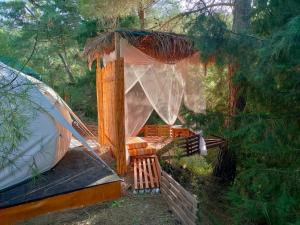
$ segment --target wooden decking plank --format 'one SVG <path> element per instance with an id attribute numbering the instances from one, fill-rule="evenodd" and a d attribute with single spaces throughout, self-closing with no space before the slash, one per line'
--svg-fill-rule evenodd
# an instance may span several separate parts
<path id="1" fill-rule="evenodd" d="M 134 158 L 134 187 L 137 191 L 138 187 L 138 181 L 137 178 L 138 180 L 137 175 L 137 160 L 138 159 Z"/>
<path id="2" fill-rule="evenodd" d="M 153 157 L 149 160 L 151 160 L 151 162 L 154 172 L 154 179 L 156 183 L 156 187 L 159 187 L 159 183 L 157 170 L 155 162 Z"/>
<path id="3" fill-rule="evenodd" d="M 158 160 L 157 156 L 155 156 L 155 163 L 157 168 L 158 174 L 159 183 L 161 180 L 161 171 L 162 173 L 161 167 Z"/>
<path id="4" fill-rule="evenodd" d="M 146 162 L 145 158 L 141 159 L 143 160 L 143 168 L 145 183 L 145 188 L 147 188 L 148 190 L 149 186 L 148 181 L 149 177 L 148 179 L 148 173 L 146 167 Z"/>
<path id="5" fill-rule="evenodd" d="M 143 189 L 144 188 L 143 183 L 143 179 L 142 168 L 142 164 L 141 166 L 142 161 L 139 157 L 138 160 L 139 176 L 140 180 L 139 181 L 140 185 L 140 189 Z"/>
<path id="6" fill-rule="evenodd" d="M 149 174 L 151 187 L 152 188 L 156 187 L 154 185 L 152 170 L 151 167 L 151 163 L 150 158 L 147 158 L 147 163 Z"/>

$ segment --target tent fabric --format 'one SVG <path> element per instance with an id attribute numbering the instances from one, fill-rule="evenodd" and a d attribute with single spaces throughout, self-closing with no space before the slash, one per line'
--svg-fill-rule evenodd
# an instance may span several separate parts
<path id="1" fill-rule="evenodd" d="M 189 109 L 196 113 L 204 113 L 206 109 L 206 100 L 204 90 L 203 79 L 205 75 L 205 66 L 199 63 L 199 55 L 198 53 L 190 57 L 181 61 L 177 64 L 177 68 L 180 72 L 185 83 L 184 90 L 184 105 Z"/>
<path id="2" fill-rule="evenodd" d="M 11 186 L 19 183 L 33 176 L 37 172 L 42 173 L 52 168 L 66 153 L 69 147 L 72 135 L 90 150 L 93 150 L 86 142 L 84 138 L 72 127 L 72 119 L 70 113 L 70 109 L 66 107 L 66 103 L 52 89 L 36 79 L 26 75 L 19 71 L 15 70 L 0 62 L 0 80 L 7 83 L 12 81 L 6 91 L 11 95 L 15 94 L 16 96 L 21 93 L 26 92 L 26 101 L 21 103 L 19 112 L 28 119 L 26 126 L 26 131 L 29 137 L 21 139 L 17 147 L 9 152 L 3 151 L 7 143 L 3 143 L 2 150 L 0 153 L 0 158 L 6 158 L 6 163 L 1 163 L 0 174 L 0 190 L 4 189 Z M 0 96 L 2 106 L 15 107 L 13 103 L 7 100 L 5 96 Z M 0 128 L 0 134 L 5 131 Z M 0 117 L 0 122 L 4 119 Z"/>
<path id="3" fill-rule="evenodd" d="M 144 125 L 146 123 L 150 116 L 153 111 L 153 108 L 147 98 L 140 84 L 138 83 L 126 94 L 125 109 L 125 132 L 126 136 L 136 136 L 140 130 Z"/>
<path id="4" fill-rule="evenodd" d="M 140 82 L 143 89 L 151 104 L 154 109 L 165 123 L 169 125 L 173 125 L 177 118 L 179 111 L 183 95 L 184 83 L 180 73 L 176 71 L 175 65 L 159 64 L 150 68 L 145 75 L 140 78 Z"/>
<path id="5" fill-rule="evenodd" d="M 181 60 L 172 64 L 162 63 L 129 44 L 127 40 L 121 38 L 120 43 L 120 54 L 124 59 L 125 91 L 125 112 L 126 136 L 136 136 L 140 130 L 144 125 L 154 109 L 164 122 L 169 125 L 173 125 L 177 118 L 182 102 L 189 109 L 197 113 L 205 111 L 206 102 L 205 101 L 204 89 L 201 81 L 204 74 L 204 70 L 199 62 L 199 54 L 196 53 L 190 57 Z M 103 56 L 104 65 L 116 59 L 115 51 L 110 52 L 112 53 Z"/>

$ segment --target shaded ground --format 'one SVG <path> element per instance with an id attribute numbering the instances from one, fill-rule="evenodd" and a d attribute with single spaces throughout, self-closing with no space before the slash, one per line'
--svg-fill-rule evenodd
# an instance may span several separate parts
<path id="1" fill-rule="evenodd" d="M 132 195 L 124 197 L 118 200 L 105 203 L 101 203 L 94 205 L 78 209 L 72 209 L 40 216 L 19 224 L 26 225 L 78 225 L 90 225 L 94 224 L 109 225 L 176 225 L 180 224 L 170 212 L 166 203 L 162 198 L 161 194 L 146 194 L 144 195 Z"/>

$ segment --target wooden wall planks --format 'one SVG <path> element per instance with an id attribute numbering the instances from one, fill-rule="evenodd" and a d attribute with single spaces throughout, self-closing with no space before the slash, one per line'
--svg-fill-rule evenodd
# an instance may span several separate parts
<path id="1" fill-rule="evenodd" d="M 198 202 L 197 197 L 186 190 L 176 181 L 168 174 L 166 172 L 162 171 L 161 182 L 161 192 L 163 196 L 166 200 L 170 208 L 182 223 L 184 225 L 195 225 L 196 223 L 197 218 Z"/>
<path id="2" fill-rule="evenodd" d="M 124 61 L 121 57 L 120 59 L 109 63 L 106 66 L 102 68 L 97 67 L 96 75 L 97 94 L 98 118 L 98 127 L 99 143 L 103 145 L 107 145 L 111 147 L 116 158 L 117 164 L 117 173 L 120 175 L 124 175 L 126 171 L 127 167 L 126 163 L 125 140 L 125 120 L 124 97 L 125 93 L 124 88 Z"/>

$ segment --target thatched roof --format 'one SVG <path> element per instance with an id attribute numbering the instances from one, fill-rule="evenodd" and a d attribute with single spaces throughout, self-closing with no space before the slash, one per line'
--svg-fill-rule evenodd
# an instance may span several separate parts
<path id="1" fill-rule="evenodd" d="M 131 45 L 137 48 L 146 54 L 162 62 L 167 63 L 172 63 L 175 61 L 183 59 L 190 56 L 195 53 L 195 50 L 192 42 L 188 40 L 186 36 L 173 33 L 157 32 L 148 31 L 140 30 L 131 30 L 119 29 L 112 32 L 102 33 L 102 34 L 92 39 L 88 40 L 85 46 L 84 54 L 88 59 L 89 65 L 98 57 L 100 57 L 113 51 L 115 47 L 114 42 L 114 32 L 118 32 L 122 38 L 126 39 Z"/>

